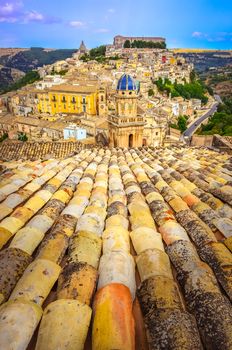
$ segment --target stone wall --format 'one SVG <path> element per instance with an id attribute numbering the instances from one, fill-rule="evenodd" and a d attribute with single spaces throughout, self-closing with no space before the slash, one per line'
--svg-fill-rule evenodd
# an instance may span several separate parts
<path id="1" fill-rule="evenodd" d="M 207 147 L 211 147 L 213 142 L 213 135 L 193 135 L 191 141 L 191 146 L 195 146 L 199 147 L 203 146 Z"/>

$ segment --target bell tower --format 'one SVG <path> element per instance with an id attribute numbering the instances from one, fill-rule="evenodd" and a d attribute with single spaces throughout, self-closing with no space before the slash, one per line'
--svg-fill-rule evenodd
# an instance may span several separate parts
<path id="1" fill-rule="evenodd" d="M 100 87 L 98 93 L 98 115 L 101 117 L 106 117 L 107 115 L 107 107 L 106 98 L 107 100 L 106 93 L 106 89 L 104 87 Z"/>
<path id="2" fill-rule="evenodd" d="M 142 146 L 143 131 L 145 123 L 143 117 L 138 114 L 137 104 L 138 98 L 137 88 L 135 83 L 133 79 L 130 75 L 124 74 L 119 80 L 117 85 L 117 89 L 115 97 L 116 101 L 116 115 L 110 117 L 109 123 L 110 129 L 110 145 L 113 147 L 138 147 Z"/>

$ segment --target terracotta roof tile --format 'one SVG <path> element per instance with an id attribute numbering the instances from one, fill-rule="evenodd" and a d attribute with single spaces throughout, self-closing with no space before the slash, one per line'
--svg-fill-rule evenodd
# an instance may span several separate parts
<path id="1" fill-rule="evenodd" d="M 7 349 L 9 339 L 14 339 L 17 348 L 26 349 L 32 336 L 32 341 L 28 348 L 40 350 L 72 347 L 89 349 L 92 338 L 92 349 L 108 348 L 121 349 L 146 349 L 148 345 L 152 349 L 232 349 L 232 287 L 231 283 L 232 255 L 231 159 L 229 155 L 216 153 L 210 150 L 180 147 L 165 148 L 117 149 L 86 148 L 81 150 L 76 143 L 60 143 L 46 144 L 7 145 L 3 150 L 14 161 L 2 162 L 0 190 L 0 304 L 0 348 Z M 48 150 L 56 154 L 57 159 L 42 160 Z M 42 318 L 38 333 L 34 331 Z M 34 161 L 22 160 L 22 155 L 29 159 Z"/>

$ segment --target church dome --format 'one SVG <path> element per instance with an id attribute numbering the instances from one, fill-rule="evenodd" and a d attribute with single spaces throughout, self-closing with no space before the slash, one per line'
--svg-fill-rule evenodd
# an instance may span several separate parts
<path id="1" fill-rule="evenodd" d="M 136 85 L 133 79 L 130 75 L 126 74 L 124 74 L 119 80 L 117 86 L 117 90 L 120 91 L 136 91 L 137 89 Z"/>

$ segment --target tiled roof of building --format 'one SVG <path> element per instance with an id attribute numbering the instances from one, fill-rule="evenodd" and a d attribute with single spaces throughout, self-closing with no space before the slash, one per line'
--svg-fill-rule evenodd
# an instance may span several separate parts
<path id="1" fill-rule="evenodd" d="M 172 148 L 112 149 L 95 148 L 82 150 L 74 156 L 63 159 L 50 159 L 46 161 L 12 161 L 2 163 L 0 190 L 0 305 L 0 349 L 22 349 L 50 350 L 65 349 L 105 349 L 171 349 L 178 350 L 217 349 L 228 349 L 232 348 L 232 181 L 232 158 L 227 154 L 222 154 L 209 150 L 173 146 Z"/>
<path id="2" fill-rule="evenodd" d="M 62 158 L 66 157 L 75 152 L 79 151 L 80 147 L 80 142 L 76 141 L 63 141 L 61 142 L 4 142 L 0 143 L 0 149 L 1 159 L 6 161 L 11 160 L 15 160 L 26 159 L 30 160 L 39 159 L 44 159 L 49 155 L 54 158 Z"/>
<path id="3" fill-rule="evenodd" d="M 83 86 L 78 85 L 74 85 L 62 84 L 60 85 L 52 86 L 49 91 L 54 92 L 61 92 L 79 93 L 86 93 L 88 94 L 96 92 L 98 87 L 97 86 L 81 85 Z"/>
<path id="4" fill-rule="evenodd" d="M 119 80 L 117 86 L 117 90 L 127 91 L 128 90 L 132 90 L 136 91 L 137 89 L 136 85 L 133 78 L 129 75 L 127 74 L 123 74 Z"/>

